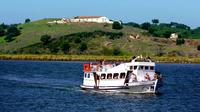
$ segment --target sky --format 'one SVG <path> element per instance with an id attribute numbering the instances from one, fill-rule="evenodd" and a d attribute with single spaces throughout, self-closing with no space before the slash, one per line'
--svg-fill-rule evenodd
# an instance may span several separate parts
<path id="1" fill-rule="evenodd" d="M 151 22 L 152 19 L 159 19 L 161 23 L 177 22 L 185 24 L 195 28 L 200 26 L 200 0 L 0 0 L 0 23 L 12 24 L 13 23 L 23 23 L 26 18 L 30 18 L 32 21 L 37 20 L 45 18 L 70 18 L 76 16 L 105 16 L 113 20 L 121 20 L 124 22 L 137 22 L 135 23 Z"/>

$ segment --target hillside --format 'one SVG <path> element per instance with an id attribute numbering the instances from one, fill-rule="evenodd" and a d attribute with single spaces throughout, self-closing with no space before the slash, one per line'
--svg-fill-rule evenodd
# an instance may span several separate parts
<path id="1" fill-rule="evenodd" d="M 59 24 L 47 24 L 48 21 L 52 21 L 54 19 L 45 19 L 25 24 L 17 25 L 21 30 L 21 34 L 15 38 L 15 40 L 8 42 L 4 41 L 4 37 L 0 37 L 0 52 L 3 54 L 7 53 L 12 54 L 73 54 L 106 55 L 139 55 L 141 54 L 147 56 L 172 56 L 195 57 L 200 57 L 200 51 L 197 50 L 197 45 L 200 45 L 200 41 L 197 39 L 185 39 L 185 44 L 180 45 L 176 45 L 176 42 L 172 40 L 164 38 L 155 37 L 144 35 L 146 31 L 139 28 L 133 27 L 128 25 L 124 25 L 122 30 L 113 30 L 111 25 L 107 24 L 87 23 L 81 23 Z M 40 41 L 42 35 L 48 35 L 52 37 L 48 43 L 44 43 Z M 130 38 L 130 35 L 139 35 L 139 39 Z"/>

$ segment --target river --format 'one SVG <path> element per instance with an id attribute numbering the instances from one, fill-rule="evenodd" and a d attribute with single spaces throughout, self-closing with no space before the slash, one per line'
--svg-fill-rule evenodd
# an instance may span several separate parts
<path id="1" fill-rule="evenodd" d="M 82 64 L 85 62 L 75 62 L 71 61 L 69 62 L 47 61 L 0 61 L 0 112 L 112 112 L 110 111 L 117 112 L 186 112 L 194 112 L 200 110 L 200 64 L 157 64 L 156 69 L 160 71 L 164 76 L 164 85 L 159 89 L 160 94 L 156 95 L 148 94 L 149 95 L 133 94 L 107 93 L 99 92 L 85 91 L 80 89 L 79 85 L 82 84 L 82 78 L 83 74 L 82 69 Z"/>

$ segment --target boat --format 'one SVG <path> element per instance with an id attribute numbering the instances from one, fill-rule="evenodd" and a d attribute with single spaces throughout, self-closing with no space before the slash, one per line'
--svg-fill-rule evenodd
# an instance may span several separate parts
<path id="1" fill-rule="evenodd" d="M 116 91 L 124 93 L 157 93 L 159 88 L 162 83 L 162 75 L 158 72 L 155 71 L 155 62 L 154 62 L 148 57 L 149 58 L 144 58 L 141 56 L 136 56 L 138 57 L 133 57 L 131 61 L 130 62 L 120 63 L 104 63 L 106 62 L 102 61 L 99 63 L 87 63 L 83 64 L 84 72 L 83 79 L 83 83 L 80 87 L 85 90 L 109 91 Z"/>

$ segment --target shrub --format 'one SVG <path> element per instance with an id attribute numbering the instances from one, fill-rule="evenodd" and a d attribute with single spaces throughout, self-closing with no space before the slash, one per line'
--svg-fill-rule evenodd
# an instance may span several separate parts
<path id="1" fill-rule="evenodd" d="M 101 51 L 102 54 L 105 55 L 113 55 L 113 49 L 110 49 L 106 47 L 103 47 Z"/>
<path id="2" fill-rule="evenodd" d="M 198 45 L 197 48 L 198 51 L 200 51 L 200 45 Z"/>
<path id="3" fill-rule="evenodd" d="M 116 55 L 114 56 L 119 55 L 121 54 L 121 50 L 117 48 L 116 47 L 113 51 L 113 55 Z"/>
<path id="4" fill-rule="evenodd" d="M 185 43 L 185 40 L 183 39 L 178 38 L 176 41 L 176 45 L 181 45 Z"/>
<path id="5" fill-rule="evenodd" d="M 83 52 L 86 50 L 87 50 L 87 44 L 86 43 L 82 43 L 79 48 L 80 51 Z"/>
<path id="6" fill-rule="evenodd" d="M 49 35 L 42 35 L 40 41 L 44 43 L 42 44 L 48 44 L 50 42 L 51 36 Z"/>
<path id="7" fill-rule="evenodd" d="M 76 44 L 81 43 L 81 39 L 78 37 L 77 38 L 76 37 L 74 41 Z"/>
<path id="8" fill-rule="evenodd" d="M 62 50 L 65 54 L 68 53 L 71 47 L 69 43 L 68 42 L 64 42 L 61 47 Z"/>

